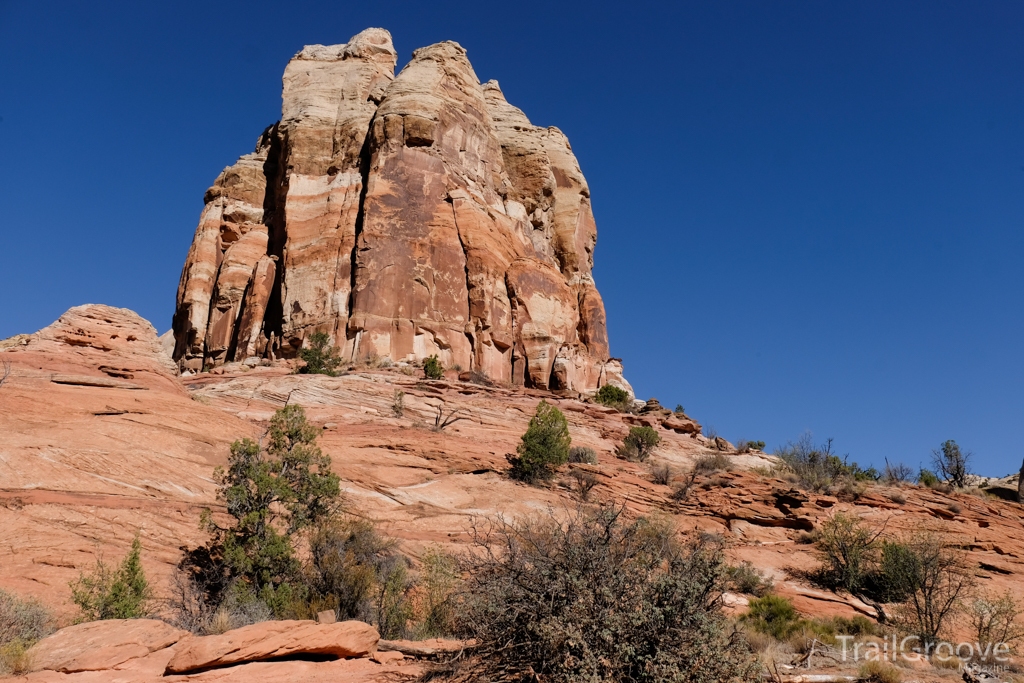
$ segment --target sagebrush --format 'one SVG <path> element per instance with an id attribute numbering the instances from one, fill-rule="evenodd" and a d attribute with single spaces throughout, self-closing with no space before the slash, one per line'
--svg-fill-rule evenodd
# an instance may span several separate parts
<path id="1" fill-rule="evenodd" d="M 476 551 L 464 560 L 463 571 L 467 581 L 460 621 L 460 635 L 475 639 L 481 676 L 494 680 L 525 675 L 554 683 L 579 683 L 610 680 L 650 683 L 665 681 L 714 683 L 747 678 L 755 669 L 742 638 L 730 628 L 721 610 L 725 566 L 720 545 L 706 536 L 681 545 L 669 529 L 647 519 L 627 520 L 620 509 L 577 510 L 562 520 L 552 516 L 508 522 L 500 520 L 476 532 Z"/>

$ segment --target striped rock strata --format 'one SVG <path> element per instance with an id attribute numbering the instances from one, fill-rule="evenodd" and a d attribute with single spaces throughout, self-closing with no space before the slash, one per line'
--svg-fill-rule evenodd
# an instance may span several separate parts
<path id="1" fill-rule="evenodd" d="M 449 41 L 415 51 L 411 62 L 395 77 L 396 54 L 387 30 L 367 29 L 342 46 L 306 46 L 285 68 L 282 119 L 262 133 L 255 150 L 224 171 L 206 195 L 206 204 L 182 274 L 174 320 L 175 358 L 183 371 L 253 358 L 294 357 L 313 332 L 326 332 L 344 357 L 354 360 L 377 356 L 405 362 L 437 354 L 444 364 L 482 373 L 493 380 L 543 389 L 589 392 L 608 382 L 629 390 L 618 360 L 610 357 L 604 307 L 592 275 L 596 228 L 587 184 L 565 136 L 558 129 L 534 127 L 520 110 L 507 103 L 495 80 L 481 85 L 462 47 Z"/>

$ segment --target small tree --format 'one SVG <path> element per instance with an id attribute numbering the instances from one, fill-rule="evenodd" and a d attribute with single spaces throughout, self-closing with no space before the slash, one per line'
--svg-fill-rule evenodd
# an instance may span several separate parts
<path id="1" fill-rule="evenodd" d="M 873 531 L 857 517 L 840 513 L 836 513 L 822 524 L 815 542 L 822 564 L 821 577 L 828 585 L 844 589 L 856 595 L 863 586 L 876 554 L 878 541 L 881 531 Z"/>
<path id="2" fill-rule="evenodd" d="M 954 440 L 946 440 L 938 450 L 933 451 L 933 464 L 940 477 L 956 488 L 963 488 L 967 486 L 967 480 L 970 474 L 969 465 L 972 456 L 970 452 L 964 453 Z"/>
<path id="3" fill-rule="evenodd" d="M 557 467 L 568 462 L 569 450 L 571 441 L 565 416 L 558 408 L 542 400 L 538 405 L 534 416 L 530 421 L 527 431 L 522 436 L 517 450 L 518 456 L 508 456 L 511 467 L 511 476 L 516 479 L 530 483 L 551 478 Z"/>
<path id="4" fill-rule="evenodd" d="M 305 346 L 299 352 L 300 358 L 307 364 L 300 372 L 308 374 L 322 374 L 333 376 L 337 375 L 337 369 L 342 361 L 337 355 L 337 350 L 331 346 L 329 334 L 319 331 L 311 334 L 308 339 L 309 347 Z"/>
<path id="5" fill-rule="evenodd" d="M 78 579 L 71 582 L 72 598 L 82 611 L 82 621 L 93 621 L 109 619 L 130 619 L 145 617 L 152 594 L 141 564 L 141 540 L 136 534 L 129 552 L 115 571 L 99 559 L 94 571 L 89 575 L 81 574 Z"/>
<path id="6" fill-rule="evenodd" d="M 896 609 L 896 619 L 907 632 L 919 637 L 924 644 L 935 643 L 942 634 L 950 619 L 963 609 L 962 599 L 968 595 L 975 585 L 974 577 L 968 569 L 964 551 L 943 542 L 941 538 L 931 533 L 920 533 L 911 538 L 906 544 L 914 559 L 904 565 L 909 574 L 904 579 L 907 597 Z"/>
<path id="7" fill-rule="evenodd" d="M 292 534 L 327 517 L 336 507 L 339 494 L 339 478 L 330 471 L 330 458 L 323 454 L 315 442 L 320 430 L 308 423 L 301 406 L 291 405 L 280 410 L 272 417 L 265 447 L 249 439 L 233 442 L 227 469 L 215 469 L 215 478 L 220 487 L 219 493 L 235 523 L 227 529 L 215 525 L 209 515 L 205 516 L 206 527 L 215 534 L 213 555 L 221 557 L 231 575 L 242 580 L 245 586 L 279 614 L 294 596 L 292 581 L 299 569 L 291 539 Z"/>
<path id="8" fill-rule="evenodd" d="M 423 360 L 423 365 L 424 375 L 426 379 L 437 380 L 443 378 L 444 369 L 437 355 L 433 355 Z"/>
<path id="9" fill-rule="evenodd" d="M 627 460 L 646 461 L 661 440 L 656 430 L 648 426 L 631 427 L 628 434 L 619 450 L 619 455 Z"/>
<path id="10" fill-rule="evenodd" d="M 983 647 L 988 644 L 997 644 L 1004 643 L 1011 646 L 1024 636 L 1024 628 L 1019 619 L 1023 611 L 1009 590 L 1002 595 L 982 594 L 972 601 L 968 607 L 968 620 L 977 642 Z"/>

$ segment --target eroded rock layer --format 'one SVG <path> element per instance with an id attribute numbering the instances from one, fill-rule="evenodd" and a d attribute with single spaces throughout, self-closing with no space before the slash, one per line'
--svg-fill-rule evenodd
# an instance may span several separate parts
<path id="1" fill-rule="evenodd" d="M 282 119 L 262 134 L 255 151 L 224 171 L 206 195 L 206 205 L 182 274 L 174 323 L 175 357 L 181 369 L 195 370 L 247 358 L 293 357 L 314 331 L 326 332 L 345 358 L 389 357 L 394 360 L 419 360 L 436 354 L 444 364 L 484 374 L 493 380 L 540 388 L 587 392 L 609 382 L 627 389 L 619 361 L 610 358 L 604 308 L 592 276 L 596 228 L 587 184 L 565 136 L 558 129 L 534 127 L 520 110 L 507 103 L 495 80 L 481 85 L 461 45 L 447 41 L 415 51 L 410 63 L 395 77 L 396 54 L 387 30 L 367 29 L 342 46 L 306 46 L 285 68 Z"/>

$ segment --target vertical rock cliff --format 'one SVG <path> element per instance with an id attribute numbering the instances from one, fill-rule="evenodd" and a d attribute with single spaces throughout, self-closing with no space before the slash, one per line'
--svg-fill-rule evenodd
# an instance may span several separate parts
<path id="1" fill-rule="evenodd" d="M 174 320 L 175 358 L 183 370 L 257 357 L 294 357 L 311 332 L 326 331 L 344 356 L 354 360 L 374 356 L 410 361 L 437 354 L 442 362 L 483 373 L 492 380 L 549 389 L 588 392 L 608 382 L 627 388 L 618 360 L 610 358 L 604 307 L 592 276 L 596 227 L 590 204 L 589 189 L 565 136 L 558 129 L 534 127 L 522 112 L 507 102 L 495 80 L 481 85 L 461 45 L 448 41 L 420 49 L 395 77 L 396 55 L 388 31 L 368 28 L 343 46 L 308 46 L 291 60 L 284 73 L 282 120 L 262 133 L 255 150 L 221 173 L 210 190 L 181 277 Z"/>

